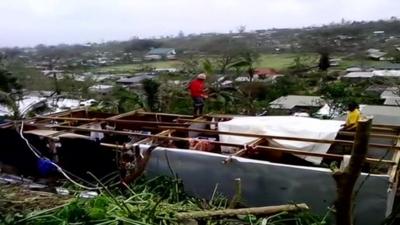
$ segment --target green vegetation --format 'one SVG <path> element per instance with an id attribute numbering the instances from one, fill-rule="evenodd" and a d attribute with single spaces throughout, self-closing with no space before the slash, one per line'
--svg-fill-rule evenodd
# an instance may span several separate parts
<path id="1" fill-rule="evenodd" d="M 185 221 L 178 221 L 175 216 L 179 212 L 225 209 L 229 204 L 229 200 L 215 192 L 208 201 L 191 197 L 186 194 L 183 189 L 182 184 L 179 180 L 174 180 L 164 177 L 150 179 L 142 178 L 133 185 L 122 190 L 117 188 L 104 190 L 97 197 L 90 199 L 86 199 L 75 197 L 69 199 L 52 196 L 55 198 L 52 202 L 47 199 L 48 206 L 40 204 L 40 209 L 28 203 L 36 199 L 31 196 L 27 197 L 24 203 L 14 200 L 9 202 L 9 207 L 2 210 L 0 217 L 0 224 L 28 224 L 33 225 L 84 224 L 116 224 L 153 225 L 157 224 L 164 225 L 185 224 Z M 283 212 L 275 215 L 264 217 L 258 217 L 250 215 L 227 218 L 208 218 L 204 220 L 204 224 L 215 225 L 219 224 L 222 225 L 237 224 L 272 225 L 296 224 L 301 225 L 324 225 L 329 224 L 326 217 L 319 217 L 312 214 L 308 211 L 300 211 L 293 213 Z M 7 192 L 10 189 L 5 188 L 0 190 L 2 201 L 8 201 L 15 198 L 13 193 Z M 33 208 L 24 208 L 24 210 L 13 211 L 17 205 L 23 207 L 29 206 Z"/>
<path id="2" fill-rule="evenodd" d="M 95 111 L 115 113 L 122 113 L 139 109 L 144 107 L 144 100 L 137 93 L 133 92 L 121 87 L 117 86 L 112 89 L 112 94 L 101 97 L 99 102 L 91 107 L 91 110 Z"/>
<path id="3" fill-rule="evenodd" d="M 18 80 L 12 73 L 7 70 L 3 64 L 2 58 L 0 58 L 0 104 L 4 105 L 11 109 L 13 113 L 13 117 L 14 119 L 18 119 L 20 115 L 20 112 L 16 103 L 21 93 L 21 88 L 22 88 L 21 84 L 19 84 Z"/>
<path id="4" fill-rule="evenodd" d="M 54 84 L 53 80 L 45 76 L 38 70 L 34 68 L 26 66 L 26 65 L 20 62 L 13 62 L 7 65 L 7 69 L 17 78 L 23 87 L 28 89 L 31 90 L 54 90 Z"/>
<path id="5" fill-rule="evenodd" d="M 283 53 L 281 54 L 261 54 L 259 59 L 256 63 L 257 68 L 258 67 L 264 67 L 278 69 L 285 69 L 291 65 L 296 57 L 309 57 L 317 59 L 317 55 L 315 54 L 303 53 L 305 54 L 293 53 Z"/>
<path id="6" fill-rule="evenodd" d="M 160 84 L 156 81 L 151 79 L 144 79 L 142 82 L 144 92 L 146 96 L 146 105 L 148 110 L 151 111 L 156 112 L 160 108 L 158 98 L 159 100 L 159 95 L 158 97 Z"/>
<path id="7" fill-rule="evenodd" d="M 96 68 L 89 69 L 88 71 L 92 72 L 109 73 L 133 73 L 141 70 L 144 68 L 182 68 L 183 64 L 181 61 L 158 61 L 156 62 L 148 62 L 133 64 L 125 64 L 109 66 L 105 66 Z M 279 69 L 284 69 L 288 67 L 293 61 L 296 57 L 301 56 L 309 56 L 317 58 L 317 54 L 311 54 L 305 53 L 307 54 L 291 53 L 283 53 L 281 54 L 260 54 L 259 58 L 255 64 L 256 67 L 263 67 Z"/>

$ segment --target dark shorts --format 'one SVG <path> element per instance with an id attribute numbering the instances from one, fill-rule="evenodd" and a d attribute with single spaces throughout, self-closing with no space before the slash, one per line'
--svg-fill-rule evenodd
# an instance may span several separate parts
<path id="1" fill-rule="evenodd" d="M 204 105 L 204 98 L 202 97 L 192 97 L 193 101 L 193 105 L 196 107 L 199 107 Z"/>

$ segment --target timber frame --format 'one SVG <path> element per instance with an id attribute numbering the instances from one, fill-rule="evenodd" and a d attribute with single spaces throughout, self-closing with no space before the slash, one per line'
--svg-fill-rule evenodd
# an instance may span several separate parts
<path id="1" fill-rule="evenodd" d="M 338 144 L 346 146 L 351 146 L 355 143 L 353 141 L 337 139 L 331 140 L 290 137 L 219 131 L 215 129 L 219 122 L 232 119 L 234 115 L 223 115 L 209 114 L 199 117 L 195 117 L 188 115 L 146 112 L 139 110 L 117 115 L 102 113 L 90 112 L 84 109 L 77 109 L 75 110 L 58 113 L 47 116 L 40 116 L 24 121 L 24 131 L 33 133 L 43 130 L 52 130 L 51 134 L 45 135 L 41 135 L 51 139 L 56 139 L 60 136 L 67 133 L 75 133 L 86 136 L 91 132 L 101 132 L 105 134 L 109 134 L 127 136 L 135 136 L 141 139 L 133 144 L 148 144 L 157 143 L 168 148 L 167 143 L 176 141 L 181 142 L 189 142 L 191 137 L 187 134 L 191 132 L 212 135 L 220 135 L 218 134 L 253 137 L 257 140 L 247 144 L 245 149 L 243 145 L 231 143 L 225 143 L 218 141 L 208 141 L 216 146 L 229 146 L 238 149 L 230 156 L 240 156 L 245 157 L 249 147 L 262 151 L 267 151 L 273 154 L 293 154 L 307 156 L 314 156 L 337 160 L 342 160 L 344 155 L 325 153 L 327 154 L 315 153 L 292 149 L 273 147 L 268 145 L 268 139 L 278 139 L 320 143 Z M 382 173 L 389 176 L 390 184 L 396 191 L 399 182 L 400 140 L 399 142 L 400 127 L 391 125 L 379 124 L 373 124 L 370 136 L 376 139 L 385 139 L 392 140 L 392 144 L 383 144 L 370 142 L 368 146 L 373 148 L 391 152 L 389 159 L 368 157 L 366 159 L 366 163 L 382 165 L 387 169 Z M 123 151 L 127 149 L 127 145 L 118 143 L 101 143 L 102 146 L 118 151 Z M 111 127 L 113 129 L 96 129 L 92 126 L 97 124 L 103 126 Z M 338 132 L 343 135 L 348 136 L 354 136 L 354 132 Z M 143 130 L 150 131 L 150 134 L 136 131 Z M 229 164 L 229 159 L 224 161 Z"/>

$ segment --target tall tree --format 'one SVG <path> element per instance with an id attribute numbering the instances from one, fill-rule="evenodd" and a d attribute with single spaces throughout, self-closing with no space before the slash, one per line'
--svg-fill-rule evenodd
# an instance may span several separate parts
<path id="1" fill-rule="evenodd" d="M 159 88 L 160 84 L 156 81 L 152 79 L 144 79 L 142 82 L 144 93 L 145 91 L 147 105 L 148 109 L 153 112 L 158 111 L 158 98 Z"/>
<path id="2" fill-rule="evenodd" d="M 330 66 L 329 52 L 325 51 L 321 51 L 323 52 L 320 52 L 320 57 L 318 67 L 321 71 L 327 71 L 327 70 Z"/>

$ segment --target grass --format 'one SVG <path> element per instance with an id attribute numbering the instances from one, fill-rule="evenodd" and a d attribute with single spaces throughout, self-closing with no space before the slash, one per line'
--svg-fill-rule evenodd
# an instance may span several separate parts
<path id="1" fill-rule="evenodd" d="M 169 67 L 177 68 L 181 67 L 183 63 L 180 61 L 159 61 L 155 62 L 147 62 L 139 64 L 128 64 L 108 66 L 91 69 L 89 71 L 95 72 L 106 73 L 130 73 L 135 72 L 140 69 L 145 67 L 160 68 L 171 68 Z M 304 56 L 314 56 L 314 54 L 306 53 L 296 54 L 298 53 L 284 53 L 280 54 L 261 54 L 259 59 L 255 66 L 260 67 L 269 67 L 277 69 L 284 69 L 291 65 L 294 59 L 299 56 L 303 57 Z"/>
<path id="2" fill-rule="evenodd" d="M 296 57 L 316 57 L 316 55 L 315 54 L 305 53 L 284 53 L 280 54 L 261 54 L 259 60 L 256 65 L 258 67 L 264 67 L 278 69 L 284 69 L 291 65 Z"/>
<path id="3" fill-rule="evenodd" d="M 145 67 L 158 68 L 176 68 L 181 66 L 183 64 L 179 61 L 159 61 L 155 62 L 148 62 L 137 64 L 128 64 L 116 65 L 101 67 L 88 70 L 92 72 L 109 73 L 128 73 L 135 72 L 140 69 Z"/>

